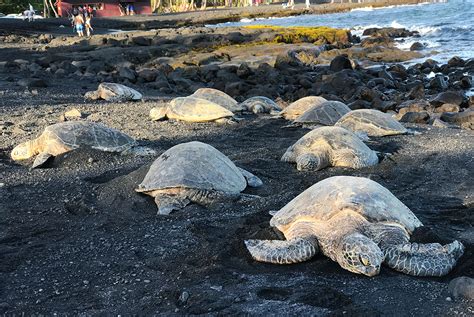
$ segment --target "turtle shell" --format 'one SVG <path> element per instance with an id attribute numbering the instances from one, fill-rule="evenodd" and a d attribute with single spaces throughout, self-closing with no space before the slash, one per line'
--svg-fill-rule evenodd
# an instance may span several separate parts
<path id="1" fill-rule="evenodd" d="M 221 106 L 233 112 L 238 112 L 243 110 L 236 100 L 227 94 L 219 90 L 211 88 L 200 88 L 193 93 L 190 97 L 200 98 L 203 99 L 208 100 Z"/>
<path id="2" fill-rule="evenodd" d="M 313 124 L 330 125 L 334 125 L 342 116 L 351 111 L 349 107 L 343 103 L 338 101 L 326 101 L 322 103 L 314 106 L 306 111 L 295 120 L 294 122 L 300 123 Z"/>
<path id="3" fill-rule="evenodd" d="M 99 150 L 110 152 L 121 152 L 137 144 L 137 143 L 134 139 L 120 131 L 106 126 L 102 124 L 98 123 L 83 121 L 66 121 L 68 122 L 59 123 L 47 126 L 41 136 L 42 142 L 59 142 L 72 149 L 83 147 L 90 147 Z"/>
<path id="4" fill-rule="evenodd" d="M 179 144 L 171 148 L 166 151 L 154 161 L 144 179 L 137 190 L 139 192 L 147 192 L 160 189 L 173 188 L 187 188 L 218 191 L 230 194 L 238 194 L 246 188 L 247 183 L 243 175 L 233 162 L 222 153 L 210 145 L 200 142 L 194 141 L 192 142 Z"/>
<path id="5" fill-rule="evenodd" d="M 205 99 L 190 97 L 179 97 L 172 100 L 169 105 L 167 115 L 168 119 L 173 119 L 191 122 L 205 122 L 227 117 L 231 117 L 235 114 L 225 108 L 215 103 Z"/>
<path id="6" fill-rule="evenodd" d="M 371 136 L 384 136 L 402 134 L 407 133 L 407 129 L 390 115 L 374 109 L 360 109 L 351 111 L 340 118 L 336 124 L 337 125 L 345 128 L 354 132 L 364 132 Z"/>
<path id="7" fill-rule="evenodd" d="M 312 221 L 324 221 L 329 219 L 342 210 L 351 210 L 363 216 L 370 222 L 395 222 L 407 229 L 411 233 L 416 228 L 422 226 L 422 224 L 409 208 L 399 200 L 387 189 L 378 183 L 367 178 L 348 176 L 334 176 L 323 180 L 310 187 L 292 200 L 272 217 L 270 224 L 281 231 L 287 226 L 298 220 Z"/>
<path id="8" fill-rule="evenodd" d="M 281 108 L 272 100 L 266 97 L 262 96 L 255 96 L 250 98 L 249 98 L 240 104 L 243 108 L 250 111 L 254 111 L 255 107 L 260 106 L 262 106 L 266 113 L 268 113 L 271 111 L 281 111 Z"/>
<path id="9" fill-rule="evenodd" d="M 378 163 L 378 158 L 375 152 L 362 142 L 358 136 L 343 128 L 330 126 L 328 127 L 321 127 L 309 132 L 298 140 L 294 145 L 290 146 L 282 158 L 283 161 L 295 162 L 297 157 L 303 154 L 323 150 L 328 151 L 329 160 L 332 166 L 338 166 L 355 168 L 359 168 L 374 165 Z"/>
<path id="10" fill-rule="evenodd" d="M 143 97 L 141 93 L 134 89 L 121 84 L 113 83 L 101 83 L 98 88 L 99 96 L 103 99 L 109 101 L 114 101 L 119 100 L 123 101 L 128 100 L 139 100 Z"/>
<path id="11" fill-rule="evenodd" d="M 309 97 L 304 97 L 292 103 L 282 111 L 280 113 L 285 119 L 290 120 L 294 120 L 305 112 L 309 109 L 315 106 L 319 105 L 327 100 L 325 98 L 317 96 L 307 96 Z"/>

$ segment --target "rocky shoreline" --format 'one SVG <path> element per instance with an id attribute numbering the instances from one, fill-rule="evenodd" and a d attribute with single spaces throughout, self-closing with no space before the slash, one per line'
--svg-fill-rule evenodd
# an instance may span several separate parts
<path id="1" fill-rule="evenodd" d="M 465 94 L 472 86 L 474 61 L 454 57 L 445 65 L 430 59 L 408 65 L 403 62 L 425 58 L 418 50 L 402 51 L 394 46 L 394 38 L 417 36 L 405 29 L 368 29 L 361 40 L 345 30 L 326 28 L 287 28 L 265 27 L 213 28 L 201 26 L 178 27 L 98 35 L 84 40 L 39 28 L 37 34 L 26 34 L 19 23 L 18 32 L 3 28 L 0 38 L 0 299 L 0 313 L 141 313 L 170 315 L 211 314 L 294 314 L 323 316 L 356 315 L 448 315 L 472 313 L 472 301 L 456 297 L 447 287 L 452 278 L 474 274 L 472 230 L 474 199 L 471 181 L 474 177 L 474 98 Z M 368 176 L 389 189 L 415 213 L 430 230 L 414 236 L 416 242 L 461 240 L 467 249 L 456 268 L 444 278 L 415 278 L 384 269 L 376 278 L 363 278 L 340 269 L 334 262 L 320 256 L 311 261 L 293 266 L 273 266 L 254 262 L 243 247 L 243 239 L 277 237 L 268 227 L 269 211 L 280 207 L 315 182 L 334 175 Z M 153 200 L 133 192 L 154 159 L 81 150 L 56 158 L 53 168 L 32 170 L 9 159 L 14 145 L 36 136 L 46 125 L 71 119 L 101 122 L 123 131 L 159 153 L 179 143 L 195 140 L 209 143 L 263 180 L 263 188 L 245 190 L 260 199 L 219 205 L 209 209 L 194 205 L 168 217 L 157 217 Z M 372 149 L 393 154 L 376 166 L 360 169 L 332 168 L 316 172 L 299 172 L 279 160 L 284 150 L 309 130 L 288 126 L 287 121 L 269 116 L 245 115 L 237 124 L 224 126 L 212 123 L 150 122 L 149 110 L 177 96 L 186 96 L 203 87 L 217 88 L 240 101 L 252 96 L 267 96 L 283 107 L 304 96 L 318 95 L 347 104 L 352 109 L 370 108 L 388 112 L 419 134 L 374 138 L 368 143 Z M 85 91 L 95 90 L 100 82 L 117 82 L 135 88 L 145 96 L 142 102 L 113 103 L 84 101 Z M 174 27 L 184 20 L 174 18 Z"/>

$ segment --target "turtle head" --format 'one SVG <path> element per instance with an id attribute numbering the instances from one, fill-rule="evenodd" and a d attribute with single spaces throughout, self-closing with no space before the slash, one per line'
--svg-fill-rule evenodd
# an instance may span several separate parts
<path id="1" fill-rule="evenodd" d="M 16 161 L 17 160 L 24 160 L 30 158 L 36 154 L 32 146 L 31 141 L 29 141 L 20 144 L 13 149 L 11 153 L 11 158 Z"/>
<path id="2" fill-rule="evenodd" d="M 378 274 L 380 270 L 380 267 L 384 259 L 384 255 L 376 243 L 364 235 L 358 234 L 352 234 L 345 237 L 341 242 L 340 249 L 338 253 L 337 259 L 342 268 L 357 274 L 363 274 L 369 276 L 374 276 Z"/>

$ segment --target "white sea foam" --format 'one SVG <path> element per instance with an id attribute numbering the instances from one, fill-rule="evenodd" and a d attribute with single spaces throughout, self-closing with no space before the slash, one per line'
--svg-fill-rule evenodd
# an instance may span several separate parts
<path id="1" fill-rule="evenodd" d="M 255 21 L 253 20 L 255 19 L 243 18 L 242 18 L 239 22 L 243 23 L 247 23 Z"/>
<path id="2" fill-rule="evenodd" d="M 408 40 L 396 42 L 396 47 L 403 50 L 409 50 L 412 45 L 416 42 L 419 42 L 423 44 L 425 48 L 434 48 L 439 47 L 442 45 L 438 43 L 433 41 L 427 40 L 423 40 L 419 39 L 421 40 Z"/>
<path id="3" fill-rule="evenodd" d="M 370 7 L 357 8 L 351 9 L 351 12 L 363 11 L 368 12 L 375 10 L 374 9 L 373 7 L 369 6 Z"/>

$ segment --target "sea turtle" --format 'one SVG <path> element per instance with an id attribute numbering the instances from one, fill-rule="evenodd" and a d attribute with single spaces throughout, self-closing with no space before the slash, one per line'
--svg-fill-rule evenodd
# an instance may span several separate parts
<path id="1" fill-rule="evenodd" d="M 14 148 L 11 153 L 12 160 L 24 160 L 32 157 L 37 156 L 33 164 L 33 168 L 40 166 L 46 162 L 50 157 L 59 155 L 81 147 L 89 147 L 98 150 L 109 152 L 123 152 L 128 150 L 137 145 L 137 142 L 129 136 L 117 130 L 98 123 L 83 121 L 66 121 L 68 122 L 59 123 L 47 126 L 39 137 L 33 140 L 22 143 Z M 151 149 L 149 154 L 154 154 Z"/>
<path id="2" fill-rule="evenodd" d="M 309 97 L 304 97 L 292 103 L 287 107 L 283 109 L 279 114 L 288 120 L 293 120 L 300 116 L 306 111 L 311 108 L 324 102 L 327 101 L 325 98 L 317 96 L 307 96 Z"/>
<path id="3" fill-rule="evenodd" d="M 113 102 L 119 102 L 141 100 L 142 98 L 142 94 L 135 90 L 127 86 L 115 83 L 101 83 L 96 91 L 90 91 L 85 94 L 85 99 L 95 100 L 102 99 Z"/>
<path id="4" fill-rule="evenodd" d="M 245 100 L 245 101 L 240 104 L 240 106 L 244 108 L 245 110 L 250 111 L 256 114 L 261 113 L 270 113 L 275 114 L 282 110 L 274 101 L 266 97 L 262 96 L 255 96 Z"/>
<path id="5" fill-rule="evenodd" d="M 319 170 L 329 166 L 336 166 L 358 168 L 375 165 L 378 163 L 378 159 L 377 154 L 366 145 L 353 133 L 343 128 L 342 127 L 321 127 L 309 132 L 301 138 L 293 145 L 289 147 L 280 160 L 287 162 L 296 163 L 298 170 Z"/>
<path id="6" fill-rule="evenodd" d="M 372 109 L 359 109 L 357 110 L 353 110 L 341 117 L 335 125 L 340 126 L 359 134 L 366 134 L 369 136 L 384 136 L 402 134 L 407 134 L 409 131 L 404 126 L 389 115 L 380 111 Z"/>
<path id="7" fill-rule="evenodd" d="M 205 99 L 215 103 L 233 112 L 239 112 L 244 110 L 238 103 L 236 100 L 227 94 L 219 90 L 211 88 L 200 88 L 193 93 L 190 97 Z"/>
<path id="8" fill-rule="evenodd" d="M 337 262 L 342 268 L 355 273 L 373 276 L 379 273 L 382 262 L 394 269 L 407 274 L 418 276 L 442 276 L 449 272 L 463 253 L 464 247 L 458 240 L 444 246 L 437 243 L 422 244 L 410 243 L 409 239 L 414 229 L 423 225 L 412 212 L 388 190 L 376 182 L 366 178 L 347 176 L 335 176 L 320 181 L 303 192 L 272 216 L 270 224 L 284 234 L 286 240 L 248 240 L 244 242 L 253 258 L 258 261 L 282 264 L 288 264 L 300 262 L 310 259 L 320 250 L 325 255 Z"/>
<path id="9" fill-rule="evenodd" d="M 152 120 L 171 119 L 192 122 L 204 122 L 213 121 L 221 123 L 231 121 L 227 118 L 233 117 L 233 113 L 225 108 L 213 102 L 204 99 L 192 97 L 179 97 L 174 99 L 166 106 L 152 108 L 150 112 L 150 116 Z"/>
<path id="10" fill-rule="evenodd" d="M 310 125 L 322 125 L 331 126 L 335 124 L 342 116 L 351 111 L 349 107 L 343 103 L 338 101 L 326 101 L 314 106 L 306 111 L 295 119 L 294 122 L 299 124 Z"/>
<path id="11" fill-rule="evenodd" d="M 262 182 L 258 177 L 243 169 L 236 167 L 232 161 L 214 147 L 204 143 L 194 141 L 177 145 L 169 149 L 154 161 L 144 179 L 135 191 L 155 197 L 159 214 L 168 215 L 171 211 L 183 208 L 191 202 L 199 204 L 206 205 L 219 200 L 237 198 L 241 196 L 241 192 L 248 186 L 255 187 L 261 186 Z"/>

